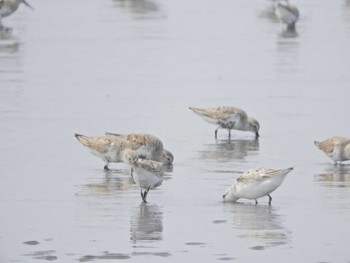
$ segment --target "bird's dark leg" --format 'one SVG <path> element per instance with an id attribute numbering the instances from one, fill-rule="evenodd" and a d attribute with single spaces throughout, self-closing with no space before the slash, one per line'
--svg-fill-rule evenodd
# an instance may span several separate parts
<path id="1" fill-rule="evenodd" d="M 141 188 L 141 196 L 144 203 L 146 203 L 146 198 L 145 195 L 146 197 L 146 192 L 143 192 Z"/>
<path id="2" fill-rule="evenodd" d="M 108 162 L 104 167 L 105 172 L 106 171 L 107 171 L 111 170 L 108 168 Z"/>
<path id="3" fill-rule="evenodd" d="M 231 129 L 229 129 L 229 139 L 231 139 Z"/>
<path id="4" fill-rule="evenodd" d="M 260 135 L 259 134 L 257 131 L 255 134 L 255 139 L 258 140 Z"/>
<path id="5" fill-rule="evenodd" d="M 258 205 L 258 202 L 255 198 L 255 205 Z"/>
<path id="6" fill-rule="evenodd" d="M 146 198 L 150 189 L 150 187 L 149 187 L 145 190 L 144 195 L 144 202 L 146 202 Z"/>
<path id="7" fill-rule="evenodd" d="M 133 175 L 134 169 L 132 165 L 130 169 L 130 174 L 133 180 L 134 180 Z"/>
<path id="8" fill-rule="evenodd" d="M 272 197 L 268 194 L 269 200 L 269 206 L 271 206 Z"/>
<path id="9" fill-rule="evenodd" d="M 217 139 L 217 133 L 219 128 L 218 127 L 215 131 L 215 139 Z"/>

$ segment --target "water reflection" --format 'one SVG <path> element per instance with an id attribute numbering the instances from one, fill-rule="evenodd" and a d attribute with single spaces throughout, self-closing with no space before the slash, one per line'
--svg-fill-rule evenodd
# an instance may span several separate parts
<path id="1" fill-rule="evenodd" d="M 278 53 L 284 56 L 286 54 L 288 54 L 292 56 L 292 57 L 296 57 L 298 53 L 299 47 L 299 42 L 292 39 L 284 39 L 282 38 L 277 41 L 277 49 Z"/>
<path id="2" fill-rule="evenodd" d="M 225 212 L 230 214 L 235 229 L 240 230 L 238 236 L 243 239 L 257 242 L 266 246 L 277 246 L 286 244 L 290 242 L 290 232 L 286 230 L 282 223 L 283 217 L 277 213 L 278 209 L 274 207 L 266 206 L 258 206 L 250 204 L 230 203 L 224 203 Z"/>
<path id="3" fill-rule="evenodd" d="M 5 123 L 3 131 L 12 132 L 10 123 L 15 122 L 23 118 L 24 108 L 24 104 L 22 100 L 23 87 L 22 83 L 23 75 L 22 55 L 19 51 L 20 44 L 17 38 L 13 36 L 11 32 L 9 31 L 0 30 L 0 88 L 1 86 L 0 95 L 0 121 Z"/>
<path id="4" fill-rule="evenodd" d="M 342 10 L 343 11 L 342 14 L 344 20 L 347 24 L 348 27 L 350 23 L 350 0 L 345 0 Z"/>
<path id="5" fill-rule="evenodd" d="M 350 165 L 345 165 L 339 166 L 333 165 L 329 165 L 325 170 L 325 171 L 319 174 L 314 177 L 314 181 L 319 183 L 320 185 L 331 188 L 345 188 L 350 187 Z"/>
<path id="6" fill-rule="evenodd" d="M 154 1 L 148 0 L 114 0 L 119 8 L 125 9 L 126 10 L 132 13 L 139 14 L 145 14 L 157 12 L 160 10 L 159 6 Z"/>
<path id="7" fill-rule="evenodd" d="M 84 185 L 84 189 L 88 190 L 88 195 L 102 196 L 121 193 L 120 192 L 120 190 L 125 190 L 129 189 L 133 187 L 134 183 L 131 176 L 128 175 L 126 171 L 123 171 L 122 175 L 121 173 L 116 174 L 115 170 L 114 172 L 110 171 L 106 172 L 106 176 L 102 179 L 97 182 L 95 182 Z"/>
<path id="8" fill-rule="evenodd" d="M 282 29 L 279 33 L 279 37 L 284 38 L 296 38 L 298 37 L 298 33 L 297 33 L 296 29 L 290 29 L 286 28 L 288 29 Z"/>
<path id="9" fill-rule="evenodd" d="M 259 140 L 255 139 L 251 140 L 246 140 L 226 140 L 218 141 L 214 144 L 209 144 L 205 145 L 206 149 L 199 151 L 200 157 L 198 158 L 210 161 L 228 162 L 234 159 L 243 159 L 250 155 L 256 155 L 259 150 Z"/>
<path id="10" fill-rule="evenodd" d="M 135 244 L 139 242 L 153 242 L 158 240 L 162 240 L 163 225 L 162 220 L 162 211 L 160 207 L 155 204 L 141 203 L 140 206 L 134 208 L 131 219 L 130 226 L 130 238 L 131 242 Z"/>
<path id="11" fill-rule="evenodd" d="M 0 29 L 0 52 L 3 53 L 13 53 L 17 51 L 18 51 L 19 46 L 19 42 L 17 38 L 13 35 L 11 31 Z"/>
<path id="12" fill-rule="evenodd" d="M 16 60 L 17 60 L 17 57 L 12 55 L 15 54 L 19 51 L 20 41 L 13 35 L 11 31 L 1 30 L 0 28 L 0 68 L 2 72 L 5 69 L 11 70 L 11 66 L 15 66 L 19 63 L 14 63 L 11 61 Z"/>
<path id="13" fill-rule="evenodd" d="M 283 73 L 290 75 L 290 73 L 296 73 L 298 72 L 300 68 L 299 61 L 299 42 L 294 38 L 282 37 L 277 40 L 277 46 L 276 63 L 277 71 Z"/>

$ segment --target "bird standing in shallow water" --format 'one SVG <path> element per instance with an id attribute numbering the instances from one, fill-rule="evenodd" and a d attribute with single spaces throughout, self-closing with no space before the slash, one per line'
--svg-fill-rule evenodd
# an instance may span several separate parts
<path id="1" fill-rule="evenodd" d="M 115 136 L 122 139 L 127 140 L 129 148 L 133 150 L 137 150 L 140 158 L 144 159 L 153 160 L 163 163 L 167 165 L 173 164 L 174 158 L 171 152 L 164 148 L 162 142 L 156 137 L 152 135 L 148 134 L 132 134 L 124 135 L 112 133 L 107 132 L 106 135 Z"/>
<path id="2" fill-rule="evenodd" d="M 249 117 L 248 116 L 245 111 L 237 107 L 229 106 L 223 106 L 225 107 L 207 108 L 199 108 L 189 107 L 189 109 L 198 115 L 211 124 L 218 125 L 218 127 L 215 131 L 215 139 L 217 139 L 217 135 L 218 129 L 222 128 L 224 129 L 228 129 L 229 133 L 229 138 L 231 138 L 231 131 L 232 129 L 244 131 L 249 131 L 254 133 L 257 139 L 259 137 L 259 133 L 260 125 L 258 121 L 253 118 Z"/>
<path id="3" fill-rule="evenodd" d="M 295 31 L 295 25 L 299 18 L 299 11 L 297 7 L 289 3 L 288 0 L 277 1 L 275 9 L 275 13 L 277 17 L 282 24 L 286 24 L 287 28 L 287 32 L 288 31 L 292 32 Z"/>
<path id="4" fill-rule="evenodd" d="M 291 168 L 279 170 L 262 168 L 252 169 L 249 170 L 237 177 L 233 185 L 228 188 L 225 192 L 223 196 L 224 201 L 230 201 L 234 202 L 241 198 L 251 199 L 255 200 L 256 206 L 258 203 L 257 199 L 264 196 L 269 196 L 269 205 L 271 205 L 272 198 L 269 194 L 279 187 L 285 178 L 288 173 L 293 170 L 292 166 Z"/>
<path id="5" fill-rule="evenodd" d="M 139 158 L 150 159 L 161 162 L 165 164 L 171 164 L 173 161 L 173 155 L 168 151 L 164 149 L 161 140 L 154 136 L 149 134 L 138 134 L 118 135 L 108 134 L 100 136 L 86 136 L 78 134 L 75 134 L 76 139 L 90 150 L 92 154 L 93 154 L 101 159 L 106 163 L 104 167 L 105 171 L 110 169 L 108 167 L 109 163 L 128 162 L 122 158 L 124 158 L 123 152 L 127 149 L 133 150 Z"/>
<path id="6" fill-rule="evenodd" d="M 340 163 L 340 165 L 342 161 L 345 161 L 350 160 L 350 138 L 347 137 L 335 136 L 320 142 L 318 141 L 314 141 L 314 144 L 322 151 L 331 159 L 333 160 L 335 164 Z"/>
<path id="7" fill-rule="evenodd" d="M 28 7 L 33 10 L 32 6 L 24 0 L 0 0 L 0 29 L 3 29 L 4 27 L 2 23 L 2 18 L 6 17 L 10 15 L 16 11 L 21 3 L 25 4 Z"/>
<path id="8" fill-rule="evenodd" d="M 131 166 L 131 175 L 135 183 L 140 187 L 142 199 L 144 203 L 148 202 L 146 200 L 149 190 L 156 188 L 162 184 L 164 172 L 163 168 L 163 164 L 155 161 L 139 159 L 133 152 L 126 153 L 126 158 Z"/>

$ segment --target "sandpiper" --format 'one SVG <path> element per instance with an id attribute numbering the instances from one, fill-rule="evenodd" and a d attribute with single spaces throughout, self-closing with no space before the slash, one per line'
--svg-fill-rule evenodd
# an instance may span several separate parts
<path id="1" fill-rule="evenodd" d="M 232 129 L 244 131 L 249 131 L 254 133 L 257 139 L 259 137 L 259 133 L 260 125 L 258 121 L 253 118 L 249 117 L 245 111 L 237 107 L 229 106 L 223 106 L 225 107 L 207 108 L 198 108 L 190 107 L 188 108 L 197 114 L 205 120 L 210 123 L 219 126 L 215 131 L 215 138 L 217 138 L 217 133 L 219 128 L 228 129 L 229 133 L 229 139 L 231 136 L 231 131 Z"/>
<path id="2" fill-rule="evenodd" d="M 152 135 L 148 134 L 134 134 L 136 133 L 125 135 L 119 134 L 106 132 L 106 135 L 116 136 L 119 138 L 127 141 L 129 146 L 133 150 L 138 150 L 139 154 L 139 157 L 144 159 L 153 160 L 164 163 L 164 164 L 169 165 L 173 163 L 174 158 L 172 153 L 164 148 L 163 149 L 163 144 L 160 139 Z"/>
<path id="3" fill-rule="evenodd" d="M 135 183 L 140 187 L 141 195 L 143 202 L 146 203 L 147 193 L 148 195 L 149 190 L 153 189 L 161 185 L 163 180 L 164 171 L 163 164 L 155 161 L 149 160 L 140 159 L 134 152 L 130 151 L 125 153 L 125 158 L 131 166 L 131 175 Z"/>
<path id="4" fill-rule="evenodd" d="M 347 137 L 335 136 L 320 142 L 318 141 L 314 141 L 314 144 L 329 157 L 329 158 L 333 160 L 335 164 L 339 163 L 340 165 L 342 161 L 345 161 L 350 160 L 350 138 Z"/>
<path id="5" fill-rule="evenodd" d="M 275 13 L 278 19 L 281 23 L 286 25 L 288 31 L 295 31 L 295 25 L 299 18 L 299 11 L 297 7 L 289 3 L 288 0 L 277 1 L 275 9 Z"/>
<path id="6" fill-rule="evenodd" d="M 108 134 L 100 136 L 86 136 L 78 134 L 74 134 L 77 140 L 89 149 L 91 153 L 102 159 L 106 163 L 104 167 L 105 170 L 109 170 L 108 165 L 111 163 L 126 162 L 123 158 L 123 151 L 127 149 L 133 150 L 139 158 L 150 159 L 168 164 L 171 164 L 173 160 L 172 154 L 168 151 L 164 150 L 162 142 L 155 136 L 148 134 L 114 135 Z"/>
<path id="7" fill-rule="evenodd" d="M 257 199 L 264 196 L 269 196 L 269 205 L 271 205 L 272 198 L 270 195 L 270 193 L 277 189 L 281 184 L 285 178 L 288 173 L 293 170 L 292 166 L 291 168 L 279 170 L 263 168 L 250 169 L 237 177 L 233 185 L 228 188 L 225 192 L 223 196 L 224 201 L 229 201 L 236 202 L 238 199 L 243 198 L 255 200 L 256 206 L 258 203 Z"/>

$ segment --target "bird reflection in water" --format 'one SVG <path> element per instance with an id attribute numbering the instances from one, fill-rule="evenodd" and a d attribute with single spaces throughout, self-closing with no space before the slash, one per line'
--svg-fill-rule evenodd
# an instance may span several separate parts
<path id="1" fill-rule="evenodd" d="M 12 31 L 0 30 L 0 52 L 3 53 L 14 53 L 18 51 L 19 49 L 20 43 L 18 39 L 12 34 Z"/>
<path id="2" fill-rule="evenodd" d="M 229 203 L 224 203 L 225 212 L 229 213 L 235 229 L 237 229 L 238 237 L 250 241 L 257 242 L 255 245 L 265 247 L 273 247 L 290 243 L 290 232 L 286 230 L 282 223 L 284 218 L 276 212 L 279 210 L 275 207 L 257 206 L 249 204 L 243 204 L 237 203 L 233 204 Z"/>
<path id="3" fill-rule="evenodd" d="M 238 140 L 226 140 L 218 141 L 214 144 L 209 144 L 205 145 L 206 149 L 199 151 L 200 158 L 209 161 L 230 162 L 234 159 L 243 159 L 248 156 L 253 155 L 257 155 L 259 148 L 259 139 L 249 140 L 240 139 Z"/>
<path id="4" fill-rule="evenodd" d="M 339 167 L 333 165 L 329 165 L 325 171 L 319 174 L 315 175 L 314 180 L 314 181 L 319 183 L 320 185 L 331 188 L 346 188 L 350 187 L 350 165 L 342 165 Z"/>
<path id="5" fill-rule="evenodd" d="M 120 8 L 128 11 L 135 14 L 145 14 L 158 12 L 160 9 L 158 5 L 158 4 L 153 1 L 149 0 L 114 0 L 114 2 L 116 2 L 118 8 Z"/>
<path id="6" fill-rule="evenodd" d="M 286 28 L 288 29 L 284 29 L 279 32 L 279 36 L 282 38 L 297 38 L 298 36 L 298 34 L 296 30 L 294 29 L 290 29 Z"/>
<path id="7" fill-rule="evenodd" d="M 348 32 L 349 32 L 350 16 L 350 0 L 345 0 L 345 1 L 342 7 L 342 16 L 343 20 L 347 25 Z"/>
<path id="8" fill-rule="evenodd" d="M 152 242 L 162 240 L 163 225 L 162 220 L 162 211 L 160 207 L 155 204 L 142 203 L 137 207 L 133 208 L 130 225 L 130 239 L 133 244 L 148 242 Z"/>
<path id="9" fill-rule="evenodd" d="M 287 74 L 296 73 L 300 70 L 299 60 L 300 58 L 299 53 L 300 45 L 298 40 L 294 38 L 286 38 L 282 37 L 278 39 L 276 47 L 276 52 L 274 55 L 276 62 L 275 60 L 276 71 L 279 73 Z"/>
<path id="10" fill-rule="evenodd" d="M 92 182 L 83 186 L 83 192 L 78 195 L 85 194 L 90 195 L 101 196 L 121 194 L 121 190 L 127 190 L 133 187 L 134 183 L 129 173 L 129 170 L 111 170 L 105 173 L 104 178 L 99 178 L 97 182 Z"/>

